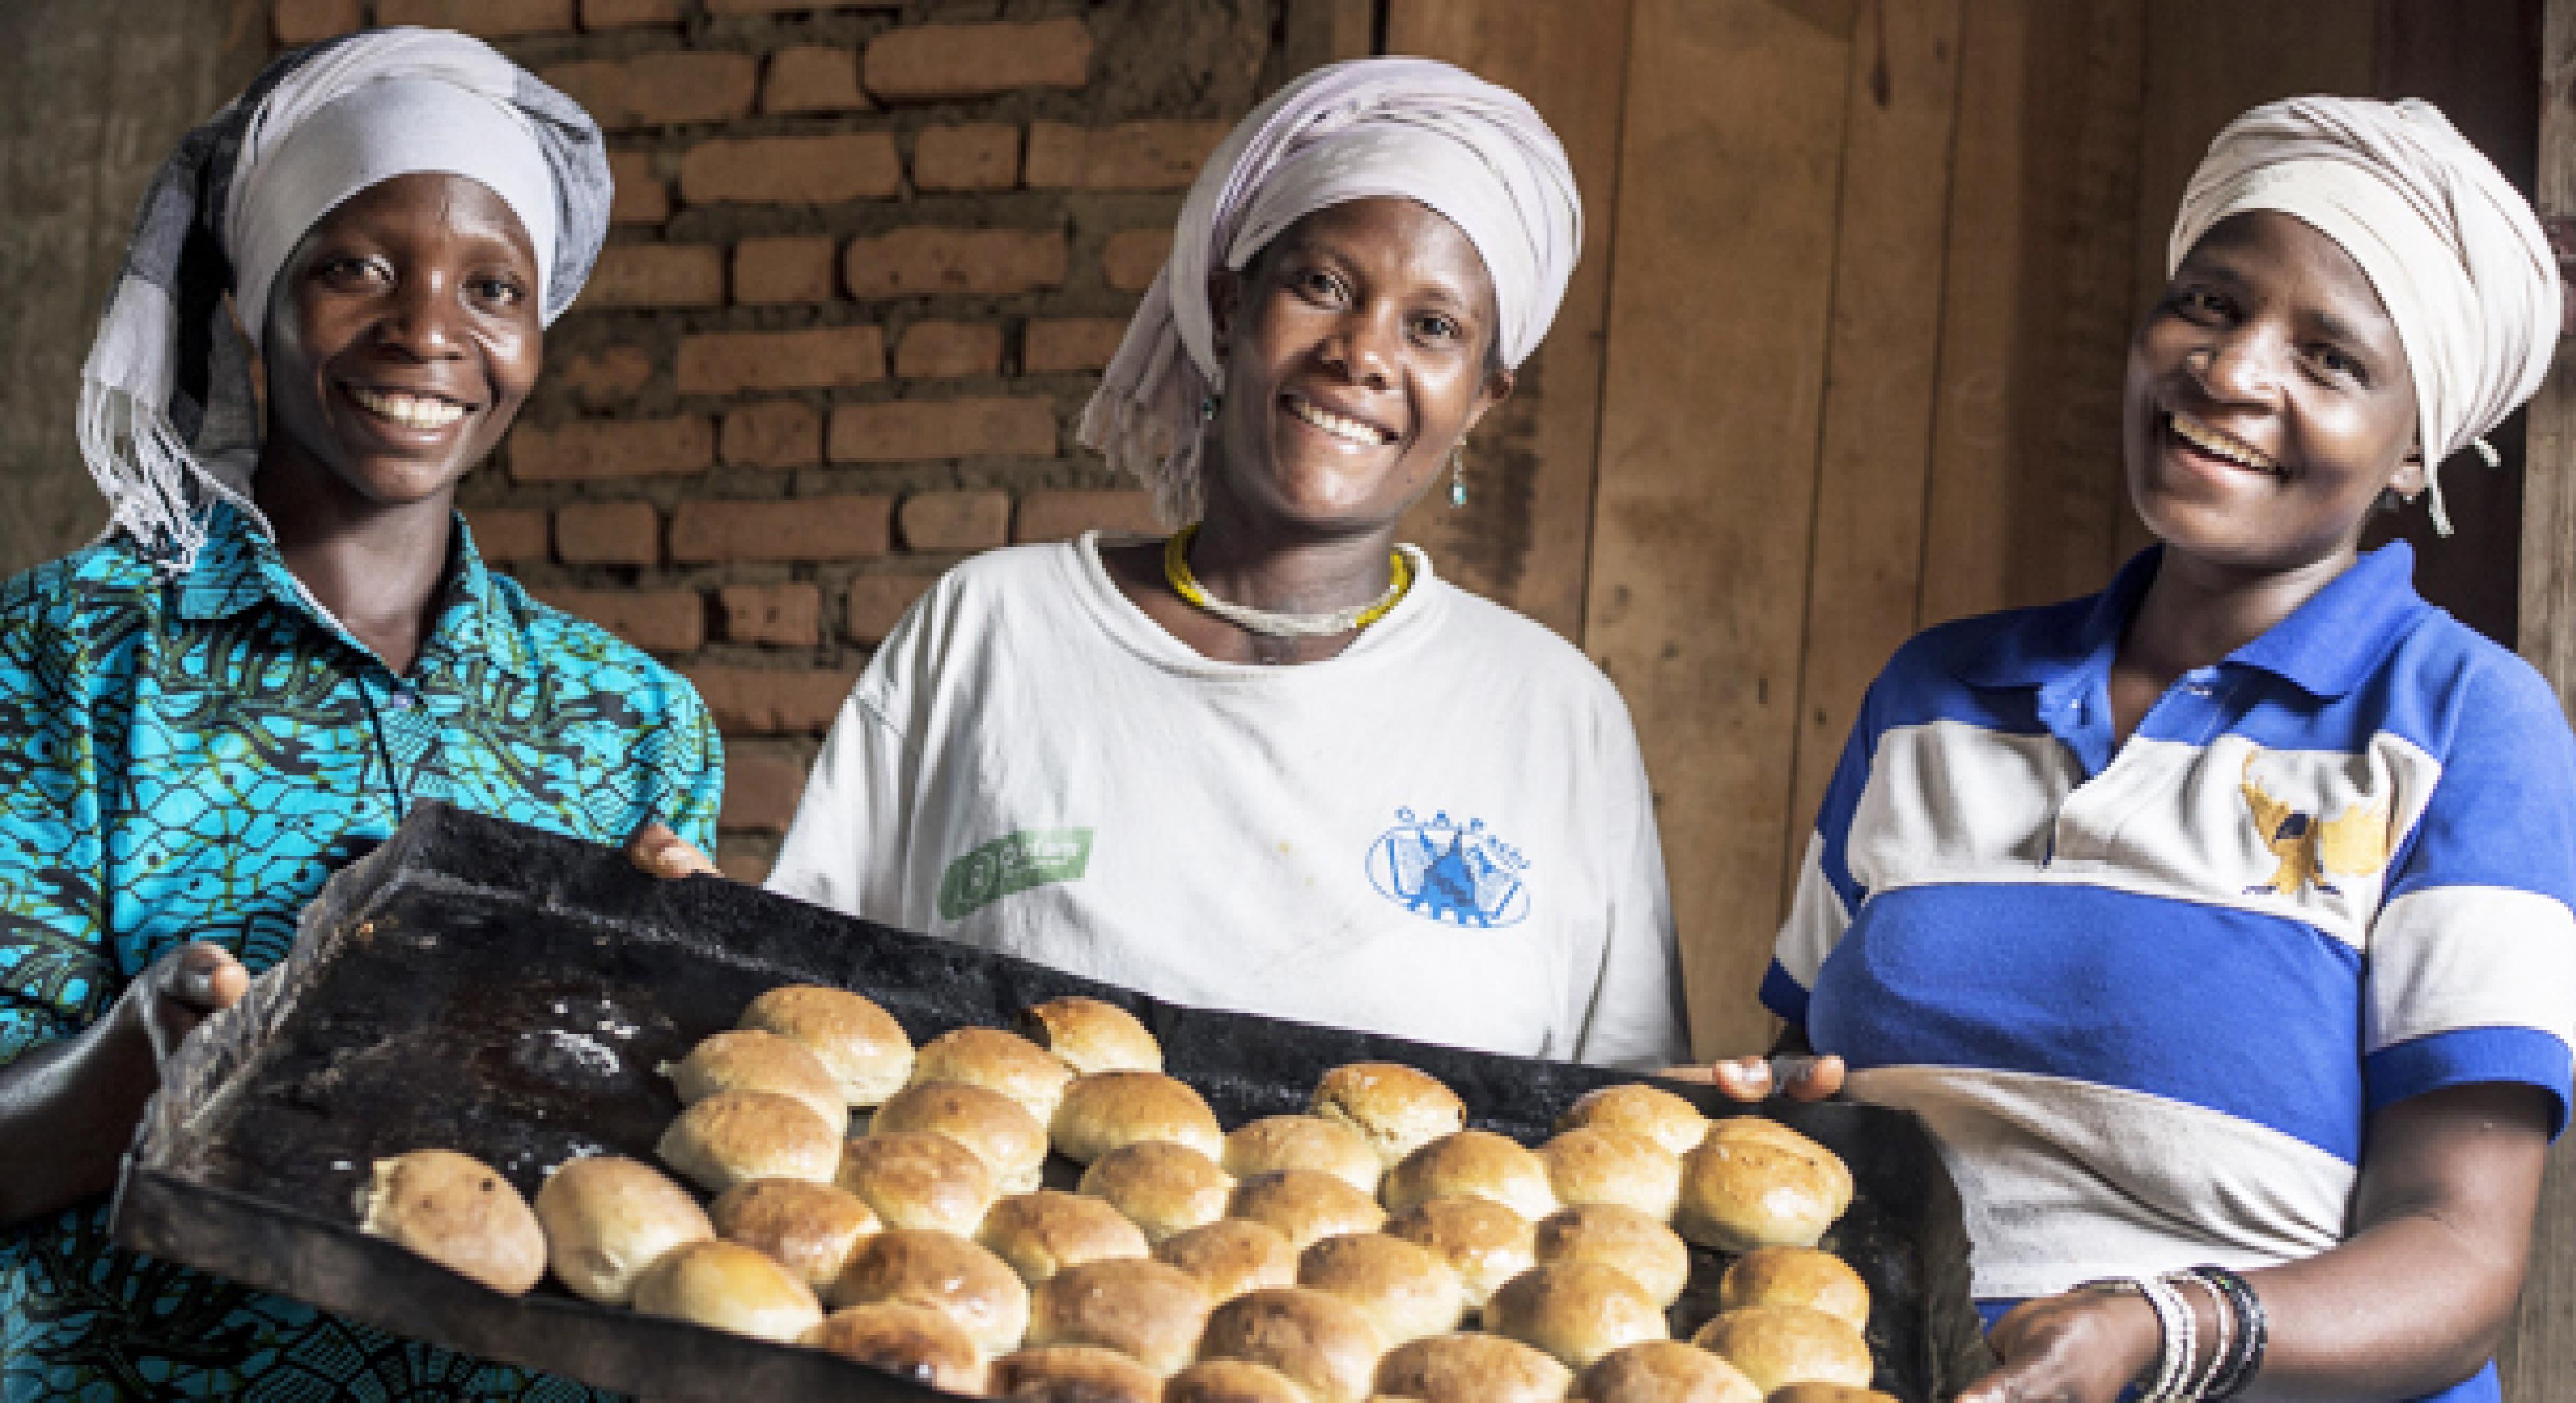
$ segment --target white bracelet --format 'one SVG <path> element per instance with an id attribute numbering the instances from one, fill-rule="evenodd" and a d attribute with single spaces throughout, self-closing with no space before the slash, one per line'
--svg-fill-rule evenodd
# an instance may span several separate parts
<path id="1" fill-rule="evenodd" d="M 2157 1277 L 2139 1277 L 2133 1282 L 2158 1317 L 2161 1336 L 2158 1363 L 2153 1382 L 2141 1392 L 2142 1403 L 2189 1403 L 2183 1391 L 2196 1358 L 2196 1325 L 2187 1304 L 2173 1287 Z"/>

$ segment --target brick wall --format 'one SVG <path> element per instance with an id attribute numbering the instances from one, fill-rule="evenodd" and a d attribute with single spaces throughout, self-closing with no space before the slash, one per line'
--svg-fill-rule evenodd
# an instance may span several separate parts
<path id="1" fill-rule="evenodd" d="M 1061 539 L 1092 525 L 1148 526 L 1145 499 L 1072 441 L 1071 428 L 1139 293 L 1159 266 L 1182 194 L 1205 153 L 1262 93 L 1349 43 L 1351 0 L 1043 0 L 982 4 L 786 0 L 275 0 L 270 18 L 281 46 L 377 23 L 452 26 L 487 38 L 589 107 L 607 131 L 619 189 L 610 244 L 583 298 L 548 334 L 546 375 L 507 445 L 459 494 L 485 553 L 547 600 L 608 627 L 688 673 L 724 727 L 730 765 L 720 860 L 745 878 L 765 872 L 817 743 L 875 642 L 938 572 L 969 554 L 1014 541 Z"/>

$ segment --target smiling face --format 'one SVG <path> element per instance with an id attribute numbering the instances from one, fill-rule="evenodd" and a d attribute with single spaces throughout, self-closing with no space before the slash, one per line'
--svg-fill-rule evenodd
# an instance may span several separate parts
<path id="1" fill-rule="evenodd" d="M 1387 529 L 1446 469 L 1450 448 L 1511 386 L 1511 372 L 1498 368 L 1492 349 L 1499 329 L 1492 283 L 1474 246 L 1448 219 L 1408 199 L 1370 198 L 1328 207 L 1297 220 L 1266 247 L 1239 278 L 1221 274 L 1214 289 L 1226 389 L 1208 491 L 1212 509 L 1237 508 L 1259 519 L 1325 531 Z"/>
<path id="2" fill-rule="evenodd" d="M 460 175 L 412 174 L 378 183 L 341 204 L 306 233 L 275 283 L 264 345 L 270 444 L 263 475 L 276 466 L 382 507 L 440 499 L 498 444 L 535 383 L 541 348 L 537 263 L 526 232 L 506 203 L 485 185 Z"/>
<path id="3" fill-rule="evenodd" d="M 2367 276 L 2337 244 L 2305 222 L 2280 212 L 2252 210 L 2212 227 L 2179 267 L 2130 348 L 2124 416 L 2125 460 L 2131 497 L 2147 527 L 2171 548 L 2223 567 L 2271 573 L 2352 558 L 2364 525 L 2384 489 L 2411 496 L 2423 487 L 2423 467 L 2410 458 L 2416 436 L 2414 384 L 2397 332 Z"/>

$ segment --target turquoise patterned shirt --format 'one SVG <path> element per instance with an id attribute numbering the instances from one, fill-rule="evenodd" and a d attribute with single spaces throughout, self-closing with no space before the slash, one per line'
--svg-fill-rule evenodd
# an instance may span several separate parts
<path id="1" fill-rule="evenodd" d="M 430 798 L 583 839 L 613 844 L 654 818 L 711 852 L 722 779 L 719 737 L 687 681 L 599 629 L 533 602 L 514 581 L 487 571 L 459 520 L 443 602 L 415 667 L 399 677 L 307 602 L 274 545 L 239 513 L 221 509 L 194 569 L 169 581 L 122 538 L 37 568 L 0 586 L 0 1066 L 103 1017 L 127 982 L 163 953 L 193 938 L 224 944 L 256 975 L 286 954 L 300 910 L 335 870 L 389 836 L 409 803 Z M 104 1201 L 0 1232 L 0 1400 L 162 1397 L 583 1398 L 587 1389 L 414 1343 L 109 1245 Z"/>

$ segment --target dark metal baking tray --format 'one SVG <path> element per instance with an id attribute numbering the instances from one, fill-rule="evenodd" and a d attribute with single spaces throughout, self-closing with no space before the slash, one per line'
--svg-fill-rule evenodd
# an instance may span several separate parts
<path id="1" fill-rule="evenodd" d="M 648 880 L 614 851 L 425 802 L 388 843 L 336 876 L 306 912 L 290 958 L 183 1045 L 125 1163 L 113 1224 L 119 1243 L 441 1345 L 658 1398 L 928 1400 L 944 1396 L 854 1363 L 590 1304 L 546 1285 L 519 1299 L 493 1292 L 355 1230 L 354 1196 L 374 1159 L 427 1146 L 479 1156 L 532 1196 L 547 1168 L 579 1153 L 613 1152 L 646 1159 L 679 1104 L 657 1067 L 733 1021 L 759 991 L 790 981 L 863 990 L 922 1040 L 962 1024 L 1009 1026 L 1031 1002 L 1087 993 L 1129 1007 L 1162 1039 L 1170 1071 L 1198 1087 L 1225 1125 L 1299 1108 L 1323 1070 L 1357 1059 L 1407 1062 L 1453 1086 L 1479 1125 L 1535 1144 L 1581 1093 L 1633 1077 L 1589 1067 L 1480 1053 L 1168 1003 L 1011 957 L 903 933 L 719 879 Z M 1883 1388 L 1912 1403 L 1949 1397 L 1983 1364 L 1957 1196 L 1927 1135 L 1913 1117 L 1879 1107 L 1833 1103 L 1767 1109 L 1840 1153 L 1856 1175 L 1856 1202 L 1827 1241 L 1869 1281 L 1876 1303 L 1869 1329 Z M 1707 1314 L 1720 1258 L 1702 1253 L 1675 1324 L 1686 1330 Z M 1737 1112 L 1704 1087 L 1672 1085 L 1715 1115 Z"/>

